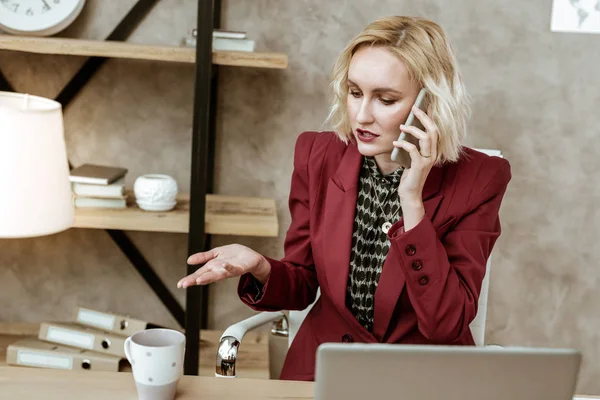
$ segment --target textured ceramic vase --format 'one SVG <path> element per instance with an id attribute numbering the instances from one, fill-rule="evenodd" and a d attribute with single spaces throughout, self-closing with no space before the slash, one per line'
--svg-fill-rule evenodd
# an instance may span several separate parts
<path id="1" fill-rule="evenodd" d="M 134 183 L 134 192 L 138 206 L 143 210 L 152 211 L 167 211 L 173 209 L 176 204 L 176 196 L 178 192 L 178 186 L 176 181 L 170 176 L 161 174 L 147 174 L 138 177 Z"/>

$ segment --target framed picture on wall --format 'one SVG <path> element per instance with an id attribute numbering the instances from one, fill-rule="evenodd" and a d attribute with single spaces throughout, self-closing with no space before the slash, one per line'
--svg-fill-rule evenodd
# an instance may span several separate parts
<path id="1" fill-rule="evenodd" d="M 595 33 L 600 33 L 600 0 L 553 0 L 551 20 L 551 31 L 558 32 Z"/>

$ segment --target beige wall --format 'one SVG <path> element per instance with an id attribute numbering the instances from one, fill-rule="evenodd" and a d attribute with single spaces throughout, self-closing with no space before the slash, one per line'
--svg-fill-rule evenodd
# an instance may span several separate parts
<path id="1" fill-rule="evenodd" d="M 488 343 L 544 346 L 573 346 L 583 350 L 584 360 L 579 391 L 600 394 L 599 372 L 600 301 L 595 296 L 598 290 L 600 251 L 594 247 L 600 221 L 597 205 L 600 194 L 596 133 L 598 70 L 597 36 L 549 33 L 551 0 L 488 2 L 475 1 L 305 0 L 228 0 L 223 7 L 223 27 L 248 31 L 260 50 L 285 51 L 290 55 L 290 67 L 285 71 L 221 68 L 216 180 L 218 193 L 275 197 L 278 201 L 281 224 L 280 239 L 215 238 L 217 245 L 237 241 L 272 256 L 282 256 L 282 238 L 289 221 L 286 204 L 294 140 L 302 130 L 320 129 L 327 109 L 328 72 L 340 48 L 372 18 L 389 14 L 425 15 L 445 26 L 457 49 L 464 76 L 474 102 L 474 118 L 470 126 L 469 145 L 501 149 L 513 166 L 513 179 L 501 210 L 504 232 L 494 252 L 488 320 Z M 189 188 L 190 138 L 194 66 L 118 60 L 110 60 L 65 112 L 69 156 L 73 163 L 102 162 L 121 164 L 129 167 L 128 185 L 140 174 L 155 171 L 174 175 L 184 191 Z M 127 313 L 168 325 L 176 324 L 104 231 L 76 230 L 31 240 L 0 240 L 0 320 L 36 321 L 69 318 L 72 309 L 79 304 Z M 84 60 L 80 58 L 30 55 L 0 52 L 0 67 L 17 90 L 53 97 Z M 162 0 L 130 39 L 137 42 L 175 44 L 194 26 L 195 0 Z M 184 272 L 187 243 L 185 234 L 136 233 L 129 234 L 183 303 L 184 295 L 173 286 Z M 99 39 L 105 37 L 135 1 L 104 2 L 89 0 L 84 15 L 64 35 Z M 211 327 L 220 328 L 251 313 L 235 298 L 235 281 L 211 286 Z"/>

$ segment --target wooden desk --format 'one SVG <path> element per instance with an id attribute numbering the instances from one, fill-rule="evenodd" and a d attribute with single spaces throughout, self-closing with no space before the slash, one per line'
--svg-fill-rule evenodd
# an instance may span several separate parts
<path id="1" fill-rule="evenodd" d="M 5 399 L 34 400 L 40 399 L 49 400 L 79 399 L 94 400 L 138 400 L 133 377 L 131 373 L 71 371 L 14 367 L 0 367 L 0 398 Z M 314 385 L 310 382 L 297 382 L 241 378 L 233 379 L 184 376 L 179 383 L 176 400 L 231 400 L 235 399 L 254 400 L 266 399 L 271 400 L 308 400 L 313 399 Z"/>
<path id="2" fill-rule="evenodd" d="M 133 378 L 131 373 L 70 371 L 30 368 L 0 366 L 0 399 L 38 400 L 42 398 L 46 400 L 82 399 L 91 400 L 138 400 Z M 314 400 L 314 384 L 310 382 L 301 382 L 239 378 L 235 379 L 183 376 L 179 384 L 176 400 L 239 400 Z M 587 400 L 600 400 L 600 397 L 588 396 L 577 396 L 576 399 Z"/>
<path id="3" fill-rule="evenodd" d="M 267 333 L 255 331 L 256 332 L 248 332 L 244 338 L 243 344 L 239 350 L 239 359 L 236 371 L 240 378 L 252 378 L 269 379 L 269 336 Z M 36 337 L 39 329 L 39 324 L 27 323 L 0 323 L 0 367 L 6 365 L 6 352 L 8 345 L 21 339 L 32 337 Z M 208 376 L 213 377 L 215 372 L 216 351 L 221 333 L 221 331 L 206 330 L 201 330 L 201 337 L 202 341 L 201 346 L 199 372 L 200 376 Z M 126 372 L 131 371 L 128 363 L 123 371 Z M 0 400 L 4 398 L 0 392 Z"/>

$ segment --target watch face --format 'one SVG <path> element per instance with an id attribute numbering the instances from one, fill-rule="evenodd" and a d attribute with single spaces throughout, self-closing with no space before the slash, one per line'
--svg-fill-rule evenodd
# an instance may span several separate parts
<path id="1" fill-rule="evenodd" d="M 9 32 L 22 33 L 47 33 L 49 30 L 54 32 L 65 27 L 75 19 L 83 7 L 84 0 L 0 0 L 0 27 Z"/>

